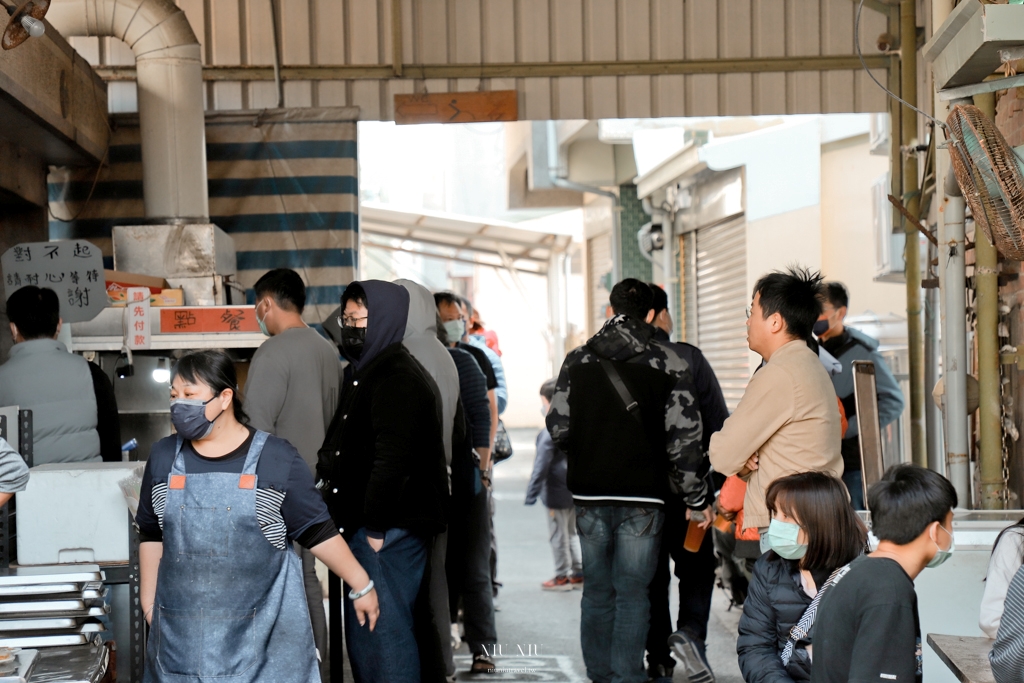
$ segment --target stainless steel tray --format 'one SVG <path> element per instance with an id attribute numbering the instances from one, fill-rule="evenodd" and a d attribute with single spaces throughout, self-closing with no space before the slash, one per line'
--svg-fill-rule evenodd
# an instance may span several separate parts
<path id="1" fill-rule="evenodd" d="M 92 634 L 28 634 L 0 637 L 0 647 L 15 647 L 30 648 L 53 647 L 62 647 L 88 644 L 92 639 Z"/>
<path id="2" fill-rule="evenodd" d="M 0 598 L 26 596 L 59 594 L 70 593 L 76 593 L 84 589 L 85 586 L 90 586 L 93 584 L 65 583 L 59 584 L 42 584 L 7 586 L 0 586 Z"/>
<path id="3" fill-rule="evenodd" d="M 106 673 L 109 664 L 107 647 L 95 645 L 61 648 L 48 648 L 38 653 L 34 670 L 28 679 L 28 683 L 38 683 L 56 681 L 63 683 L 98 683 Z"/>
<path id="4" fill-rule="evenodd" d="M 99 565 L 93 564 L 71 565 L 20 566 L 0 570 L 0 586 L 55 584 L 94 582 L 103 582 L 103 576 Z"/>
<path id="5" fill-rule="evenodd" d="M 85 602 L 81 599 L 54 599 L 50 600 L 20 601 L 16 602 L 0 602 L 0 615 L 9 614 L 22 614 L 68 612 L 78 612 L 85 611 L 87 607 Z"/>
<path id="6" fill-rule="evenodd" d="M 38 654 L 36 650 L 32 649 L 24 649 L 14 654 L 17 659 L 17 664 L 15 669 L 8 673 L 0 674 L 0 683 L 26 683 L 32 675 Z"/>
<path id="7" fill-rule="evenodd" d="M 68 617 L 55 618 L 47 617 L 45 618 L 11 619 L 0 620 L 0 634 L 15 631 L 38 631 L 64 629 L 75 629 L 78 625 L 79 619 Z"/>

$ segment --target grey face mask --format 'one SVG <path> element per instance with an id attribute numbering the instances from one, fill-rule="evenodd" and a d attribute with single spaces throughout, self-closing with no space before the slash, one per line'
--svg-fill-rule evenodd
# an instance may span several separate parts
<path id="1" fill-rule="evenodd" d="M 207 404 L 214 400 L 216 396 L 206 401 L 199 399 L 173 399 L 170 404 L 171 419 L 177 433 L 183 438 L 191 441 L 200 440 L 207 437 L 212 431 L 214 423 L 219 416 L 212 421 L 206 418 L 205 409 Z"/>

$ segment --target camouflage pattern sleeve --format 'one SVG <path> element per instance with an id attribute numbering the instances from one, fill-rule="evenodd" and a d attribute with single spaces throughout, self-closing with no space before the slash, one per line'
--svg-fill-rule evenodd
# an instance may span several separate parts
<path id="1" fill-rule="evenodd" d="M 546 426 L 556 446 L 564 451 L 568 452 L 570 418 L 569 397 L 570 388 L 569 384 L 569 369 L 574 363 L 579 362 L 580 356 L 586 353 L 585 347 L 581 347 L 569 353 L 563 363 L 556 381 L 555 391 L 552 397 L 550 408 L 546 417 Z"/>
<path id="2" fill-rule="evenodd" d="M 658 349 L 665 365 L 664 369 L 677 380 L 669 396 L 665 413 L 666 442 L 669 464 L 668 473 L 670 487 L 673 493 L 681 496 L 687 507 L 697 510 L 704 510 L 710 502 L 711 495 L 707 479 L 710 464 L 702 446 L 702 421 L 692 374 L 686 361 L 671 349 L 658 343 Z"/>

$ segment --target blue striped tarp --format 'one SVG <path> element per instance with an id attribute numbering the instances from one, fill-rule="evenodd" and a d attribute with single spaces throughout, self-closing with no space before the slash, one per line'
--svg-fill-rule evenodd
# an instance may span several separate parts
<path id="1" fill-rule="evenodd" d="M 234 238 L 237 254 L 238 281 L 249 290 L 249 300 L 253 301 L 252 285 L 267 270 L 278 267 L 294 268 L 307 283 L 307 322 L 318 323 L 337 306 L 345 284 L 357 278 L 359 211 L 355 109 L 342 108 L 312 108 L 263 112 L 211 112 L 206 118 L 206 148 L 211 220 Z M 111 231 L 114 226 L 143 223 L 141 148 L 136 117 L 117 118 L 108 158 L 109 164 L 96 180 L 95 169 L 56 169 L 49 177 L 50 239 L 86 238 L 102 248 L 107 266 L 112 268 Z"/>

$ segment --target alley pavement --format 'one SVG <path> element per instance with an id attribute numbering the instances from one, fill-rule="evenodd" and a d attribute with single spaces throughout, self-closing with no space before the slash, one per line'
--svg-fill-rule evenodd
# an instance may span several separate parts
<path id="1" fill-rule="evenodd" d="M 546 511 L 539 502 L 534 506 L 524 506 L 525 491 L 533 465 L 536 430 L 510 430 L 514 449 L 513 457 L 495 467 L 494 490 L 496 506 L 495 523 L 498 541 L 498 579 L 503 585 L 498 597 L 497 628 L 501 656 L 496 658 L 497 671 L 486 680 L 547 681 L 559 683 L 583 683 L 587 681 L 579 640 L 581 590 L 566 592 L 544 592 L 539 585 L 553 576 L 553 561 L 548 541 Z M 718 683 L 742 683 L 734 647 L 740 610 L 728 610 L 729 601 L 720 589 L 716 589 L 709 626 L 708 657 Z M 467 672 L 471 661 L 467 646 L 463 644 L 457 653 L 458 681 L 481 679 Z M 673 683 L 685 683 L 687 678 L 678 666 Z M 676 613 L 676 582 L 673 578 L 672 613 Z"/>

